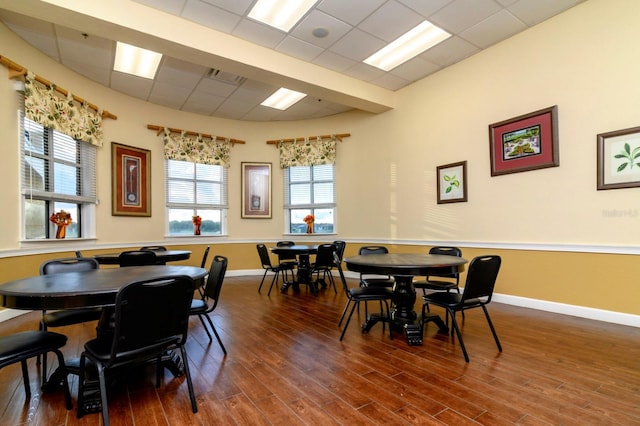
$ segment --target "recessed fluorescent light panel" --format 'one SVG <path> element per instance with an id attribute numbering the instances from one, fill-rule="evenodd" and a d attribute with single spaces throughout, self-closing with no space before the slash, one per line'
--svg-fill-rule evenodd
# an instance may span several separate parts
<path id="1" fill-rule="evenodd" d="M 153 79 L 155 75 L 161 59 L 162 54 L 123 43 L 117 42 L 114 66 L 114 70 L 130 74 L 149 79 Z"/>
<path id="2" fill-rule="evenodd" d="M 280 88 L 273 94 L 271 96 L 261 103 L 261 105 L 281 110 L 285 110 L 302 99 L 307 96 L 306 94 L 284 88 Z"/>
<path id="3" fill-rule="evenodd" d="M 417 26 L 363 61 L 366 63 L 385 71 L 390 70 L 450 37 L 452 35 L 427 21 L 425 21 Z"/>
<path id="4" fill-rule="evenodd" d="M 248 17 L 256 20 L 286 32 L 288 32 L 318 0 L 258 0 L 250 12 Z"/>

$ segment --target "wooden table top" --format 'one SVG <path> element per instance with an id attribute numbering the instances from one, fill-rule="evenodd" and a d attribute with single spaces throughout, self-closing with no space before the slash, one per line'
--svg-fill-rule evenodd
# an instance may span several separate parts
<path id="1" fill-rule="evenodd" d="M 380 254 L 360 255 L 349 257 L 344 259 L 348 269 L 355 272 L 372 273 L 387 275 L 422 276 L 427 274 L 433 268 L 457 266 L 463 265 L 467 263 L 466 259 L 456 256 L 427 254 L 405 253 L 388 253 L 386 254 Z"/>

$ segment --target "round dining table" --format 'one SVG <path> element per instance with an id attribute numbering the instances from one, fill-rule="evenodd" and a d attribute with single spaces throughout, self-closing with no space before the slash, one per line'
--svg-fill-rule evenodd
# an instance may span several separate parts
<path id="1" fill-rule="evenodd" d="M 310 255 L 317 254 L 318 245 L 297 245 L 281 246 L 273 247 L 270 249 L 272 253 L 277 255 L 298 256 L 297 279 L 293 282 L 284 282 L 281 288 L 281 292 L 286 292 L 289 286 L 293 286 L 295 290 L 299 290 L 299 284 L 312 284 L 310 257 Z M 317 294 L 317 288 L 313 285 L 311 285 L 311 289 L 314 294 Z"/>
<path id="2" fill-rule="evenodd" d="M 467 263 L 466 259 L 456 256 L 409 253 L 383 253 L 379 254 L 359 255 L 345 258 L 344 261 L 348 269 L 355 272 L 394 276 L 395 283 L 393 289 L 393 296 L 394 308 L 391 314 L 392 324 L 398 326 L 413 325 L 417 317 L 414 307 L 416 300 L 416 294 L 413 282 L 413 276 L 426 276 L 435 268 L 461 266 Z M 372 314 L 363 327 L 363 332 L 367 332 L 376 322 L 385 319 Z M 433 320 L 443 332 L 446 328 L 440 316 L 430 314 L 430 318 L 421 319 L 426 321 Z"/>

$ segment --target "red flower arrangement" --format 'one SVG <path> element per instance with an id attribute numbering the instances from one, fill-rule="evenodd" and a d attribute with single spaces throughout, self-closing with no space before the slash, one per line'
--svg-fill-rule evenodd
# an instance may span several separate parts
<path id="1" fill-rule="evenodd" d="M 314 215 L 308 214 L 310 215 L 305 216 L 305 219 L 304 217 L 303 221 L 308 224 L 313 223 L 315 219 Z"/>
<path id="2" fill-rule="evenodd" d="M 196 226 L 197 226 L 201 225 L 202 221 L 202 218 L 198 215 L 196 215 L 192 217 L 192 223 Z"/>
<path id="3" fill-rule="evenodd" d="M 67 226 L 72 223 L 72 219 L 71 214 L 63 210 L 58 211 L 60 212 L 54 213 L 49 217 L 50 221 L 55 224 L 59 226 Z"/>

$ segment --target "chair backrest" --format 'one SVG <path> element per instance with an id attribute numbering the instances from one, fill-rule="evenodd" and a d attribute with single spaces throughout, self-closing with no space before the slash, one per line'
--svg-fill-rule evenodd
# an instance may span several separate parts
<path id="1" fill-rule="evenodd" d="M 194 280 L 187 276 L 180 276 L 170 278 L 138 281 L 127 284 L 120 289 L 116 297 L 114 335 L 111 348 L 111 365 L 123 354 L 134 356 L 173 344 L 183 344 L 186 340 L 187 335 L 189 314 L 194 288 Z"/>
<path id="2" fill-rule="evenodd" d="M 343 258 L 346 247 L 346 242 L 341 240 L 335 240 L 337 241 L 333 241 L 333 243 L 336 247 L 336 250 L 338 254 L 340 260 L 344 259 Z"/>
<path id="3" fill-rule="evenodd" d="M 120 253 L 118 259 L 120 267 L 139 266 L 152 265 L 157 263 L 157 258 L 155 252 L 150 250 L 133 250 L 131 251 L 127 251 Z"/>
<path id="4" fill-rule="evenodd" d="M 209 305 L 209 310 L 213 310 L 217 305 L 227 269 L 228 260 L 225 256 L 216 255 L 213 259 L 203 294 L 203 297 L 210 300 L 214 303 Z"/>
<path id="5" fill-rule="evenodd" d="M 334 263 L 337 270 L 342 284 L 343 289 L 348 299 L 352 298 L 346 279 L 343 272 L 341 264 L 342 262 L 338 256 L 337 252 L 334 252 L 333 255 Z"/>
<path id="6" fill-rule="evenodd" d="M 297 260 L 297 256 L 294 254 L 279 254 L 278 257 L 280 262 L 284 261 L 285 260 Z M 291 241 L 278 241 L 276 245 L 279 247 L 284 247 L 291 246 L 295 245 L 295 242 Z"/>
<path id="7" fill-rule="evenodd" d="M 359 255 L 384 254 L 389 253 L 388 248 L 384 246 L 361 246 L 358 252 Z M 382 276 L 378 274 L 360 273 L 360 277 L 361 281 L 367 277 L 377 277 Z M 390 279 L 390 274 L 385 276 Z"/>
<path id="8" fill-rule="evenodd" d="M 165 246 L 161 246 L 157 245 L 158 246 L 145 246 L 140 248 L 140 250 L 161 251 L 167 251 L 167 249 Z"/>
<path id="9" fill-rule="evenodd" d="M 453 266 L 451 267 L 433 268 L 428 275 L 428 277 L 435 276 L 435 277 L 454 278 L 458 281 L 459 275 L 459 266 Z M 446 255 L 461 257 L 462 253 L 460 249 L 456 247 L 441 246 L 432 247 L 429 251 L 429 254 Z"/>
<path id="10" fill-rule="evenodd" d="M 337 247 L 333 244 L 320 244 L 317 249 L 317 253 L 315 259 L 315 268 L 330 268 L 335 266 L 335 261 L 333 255 L 335 253 L 337 253 Z"/>
<path id="11" fill-rule="evenodd" d="M 497 255 L 488 255 L 486 256 L 480 256 L 473 258 L 468 267 L 464 291 L 462 297 L 462 302 L 470 299 L 487 297 L 487 304 L 491 299 L 495 284 L 501 265 L 501 257 Z"/>
<path id="12" fill-rule="evenodd" d="M 79 272 L 97 269 L 99 269 L 99 264 L 96 259 L 90 258 L 79 258 L 76 257 L 72 258 L 63 258 L 47 260 L 40 265 L 40 275 L 52 274 L 70 272 Z"/>
<path id="13" fill-rule="evenodd" d="M 201 268 L 206 268 L 206 263 L 210 249 L 210 246 L 207 246 L 205 249 L 201 263 Z"/>
<path id="14" fill-rule="evenodd" d="M 257 244 L 256 246 L 261 262 L 263 268 L 265 269 L 272 268 L 272 264 L 271 261 L 267 247 L 263 244 Z"/>

